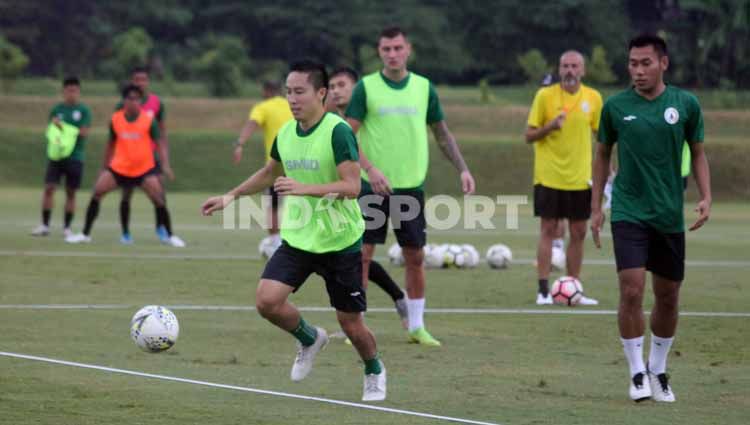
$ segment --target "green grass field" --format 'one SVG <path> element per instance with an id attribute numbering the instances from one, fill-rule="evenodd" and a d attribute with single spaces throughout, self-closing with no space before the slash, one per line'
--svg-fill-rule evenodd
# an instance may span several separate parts
<path id="1" fill-rule="evenodd" d="M 610 238 L 605 237 L 603 250 L 597 252 L 589 240 L 582 279 L 588 295 L 600 299 L 600 306 L 585 308 L 546 307 L 543 314 L 522 313 L 521 309 L 534 310 L 535 271 L 529 264 L 534 255 L 537 226 L 527 207 L 522 208 L 519 230 L 465 231 L 429 231 L 430 241 L 472 243 L 483 253 L 490 244 L 503 242 L 513 249 L 515 261 L 508 270 L 491 270 L 484 265 L 472 270 L 428 270 L 428 309 L 508 309 L 513 311 L 480 314 L 428 312 L 425 322 L 445 346 L 434 349 L 409 344 L 394 312 L 381 310 L 393 305 L 377 287 L 368 292 L 371 307 L 379 309 L 365 316 L 376 335 L 388 373 L 388 400 L 381 406 L 506 425 L 517 424 L 745 424 L 750 416 L 750 358 L 747 274 L 750 205 L 724 203 L 715 205 L 711 220 L 703 230 L 688 235 L 688 265 L 681 303 L 683 312 L 742 313 L 731 317 L 683 316 L 669 363 L 677 404 L 633 404 L 627 397 L 627 370 L 616 327 L 617 293 Z M 352 348 L 335 339 L 320 356 L 311 375 L 301 383 L 292 383 L 288 376 L 294 353 L 293 338 L 261 319 L 256 312 L 228 307 L 253 307 L 255 285 L 263 266 L 255 248 L 263 233 L 259 230 L 222 230 L 219 217 L 201 218 L 197 209 L 208 193 L 182 192 L 169 195 L 175 231 L 189 243 L 182 251 L 159 245 L 153 232 L 153 211 L 141 194 L 134 201 L 133 223 L 134 246 L 118 245 L 117 194 L 105 199 L 90 245 L 65 246 L 60 235 L 61 208 L 54 211 L 52 236 L 32 239 L 27 232 L 38 222 L 40 189 L 3 187 L 0 194 L 4 200 L 0 223 L 0 351 L 43 357 L 250 388 L 354 402 L 361 397 L 362 367 Z M 287 398 L 138 377 L 0 356 L 0 424 L 173 424 L 196 423 L 229 424 L 424 424 L 444 421 Z M 141 352 L 128 338 L 131 314 L 146 303 L 173 306 L 182 327 L 177 345 L 161 355 Z M 322 281 L 315 276 L 292 299 L 301 307 L 328 307 Z M 331 311 L 306 311 L 303 315 L 313 323 L 336 331 L 335 317 Z M 74 228 L 80 228 L 88 194 L 82 192 Z M 403 269 L 387 266 L 398 282 L 403 282 Z M 42 305 L 90 305 L 86 307 L 48 309 Z M 500 209 L 494 221 L 500 225 L 505 219 Z M 686 204 L 687 221 L 693 218 L 690 204 Z M 228 309 L 199 309 L 195 306 L 214 306 Z"/>

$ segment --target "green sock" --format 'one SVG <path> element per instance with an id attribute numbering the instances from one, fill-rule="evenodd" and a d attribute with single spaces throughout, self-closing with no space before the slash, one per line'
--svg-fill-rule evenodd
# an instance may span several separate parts
<path id="1" fill-rule="evenodd" d="M 364 361 L 365 367 L 365 375 L 374 374 L 378 374 L 382 373 L 382 364 L 380 360 L 378 355 L 376 354 L 374 358 Z"/>
<path id="2" fill-rule="evenodd" d="M 300 322 L 296 329 L 291 331 L 292 335 L 304 346 L 309 346 L 313 345 L 317 337 L 317 329 L 311 326 L 302 318 L 300 318 Z"/>

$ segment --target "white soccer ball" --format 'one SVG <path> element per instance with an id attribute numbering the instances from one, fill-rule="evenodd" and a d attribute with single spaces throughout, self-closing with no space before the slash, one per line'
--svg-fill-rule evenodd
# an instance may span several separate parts
<path id="1" fill-rule="evenodd" d="M 455 244 L 447 244 L 444 248 L 443 256 L 444 260 L 444 267 L 462 267 L 466 264 L 467 260 L 467 256 L 464 252 L 463 248 L 459 245 Z"/>
<path id="2" fill-rule="evenodd" d="M 467 244 L 462 244 L 461 246 L 465 256 L 465 263 L 464 267 L 469 268 L 476 267 L 479 263 L 480 259 L 480 255 L 477 249 L 473 245 Z"/>
<path id="3" fill-rule="evenodd" d="M 578 279 L 568 276 L 562 276 L 553 283 L 550 293 L 555 304 L 561 305 L 574 306 L 578 304 L 583 296 L 583 290 L 582 285 Z"/>
<path id="4" fill-rule="evenodd" d="M 389 247 L 388 252 L 388 257 L 391 264 L 398 266 L 402 266 L 405 262 L 401 246 L 396 242 Z"/>
<path id="5" fill-rule="evenodd" d="M 557 247 L 553 247 L 551 257 L 551 265 L 554 270 L 565 270 L 566 266 L 566 255 L 563 249 Z"/>
<path id="6" fill-rule="evenodd" d="M 173 312 L 165 307 L 154 305 L 150 305 L 142 308 L 135 313 L 131 320 L 130 331 L 131 338 L 136 344 L 140 348 L 148 352 L 160 352 L 168 349 L 176 343 L 179 333 L 179 324 L 177 319 Z"/>
<path id="7" fill-rule="evenodd" d="M 280 238 L 276 237 L 268 236 L 261 240 L 258 246 L 258 251 L 262 258 L 267 260 L 271 258 L 275 252 L 281 245 Z"/>
<path id="8" fill-rule="evenodd" d="M 496 269 L 500 269 L 507 268 L 512 261 L 512 252 L 509 247 L 503 244 L 496 244 L 491 246 L 488 250 L 486 254 L 486 258 L 488 265 L 492 268 Z"/>
<path id="9" fill-rule="evenodd" d="M 426 268 L 441 268 L 444 266 L 445 254 L 446 247 L 439 245 L 432 244 L 428 244 L 424 246 L 424 263 Z"/>

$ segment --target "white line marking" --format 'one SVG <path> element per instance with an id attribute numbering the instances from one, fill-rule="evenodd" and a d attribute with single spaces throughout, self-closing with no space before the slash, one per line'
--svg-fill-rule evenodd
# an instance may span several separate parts
<path id="1" fill-rule="evenodd" d="M 426 308 L 425 313 L 451 315 L 455 314 L 464 315 L 472 315 L 476 314 L 483 315 L 616 315 L 617 310 L 594 310 L 565 308 L 553 306 L 548 309 L 481 308 Z M 0 310 L 113 310 L 136 309 L 141 306 L 121 304 L 0 304 Z M 171 309 L 177 311 L 226 311 L 230 312 L 243 311 L 256 311 L 254 306 L 231 305 L 166 305 Z M 678 313 L 686 317 L 711 317 L 750 318 L 750 312 L 697 312 L 688 311 Z M 303 312 L 334 312 L 334 308 L 316 306 L 296 307 Z M 396 309 L 390 308 L 368 308 L 367 313 L 393 313 Z M 643 312 L 650 315 L 649 311 Z"/>
<path id="2" fill-rule="evenodd" d="M 484 422 L 419 412 L 344 401 L 311 396 L 307 396 L 295 394 L 237 386 L 169 376 L 101 366 L 97 365 L 73 362 L 42 357 L 0 351 L 0 356 L 37 361 L 68 366 L 90 369 L 113 373 L 149 378 L 204 386 L 266 395 L 312 401 L 330 404 L 391 413 L 459 423 L 482 425 L 500 425 L 496 423 Z"/>
<path id="3" fill-rule="evenodd" d="M 92 258 L 139 259 L 170 260 L 227 260 L 254 261 L 261 260 L 260 256 L 254 255 L 192 254 L 128 253 L 110 253 L 83 251 L 63 251 L 11 250 L 0 250 L 0 257 L 24 256 L 33 257 L 69 257 Z M 688 260 L 685 264 L 689 267 L 720 267 L 743 268 L 750 267 L 750 261 L 720 260 Z M 591 259 L 583 261 L 585 265 L 604 266 L 614 266 L 614 260 L 604 259 Z M 536 259 L 526 258 L 513 260 L 512 264 L 527 265 L 533 264 Z M 379 261 L 389 261 L 384 257 L 375 257 Z"/>

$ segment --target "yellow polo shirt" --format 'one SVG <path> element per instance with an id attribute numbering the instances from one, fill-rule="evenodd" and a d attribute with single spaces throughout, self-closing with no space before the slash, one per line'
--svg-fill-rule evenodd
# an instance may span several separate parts
<path id="1" fill-rule="evenodd" d="M 559 83 L 539 89 L 536 94 L 529 115 L 527 123 L 530 127 L 541 128 L 565 110 L 566 118 L 561 129 L 550 132 L 546 137 L 534 143 L 534 185 L 540 184 L 546 187 L 562 190 L 588 190 L 592 174 L 592 133 L 598 130 L 602 104 L 602 99 L 599 92 L 582 84 L 576 94 L 571 94 L 564 90 Z"/>
<path id="2" fill-rule="evenodd" d="M 262 128 L 263 132 L 266 161 L 268 161 L 270 157 L 271 148 L 279 130 L 284 124 L 293 118 L 287 99 L 280 96 L 275 96 L 259 103 L 252 108 L 249 114 L 249 119 L 256 122 Z"/>

